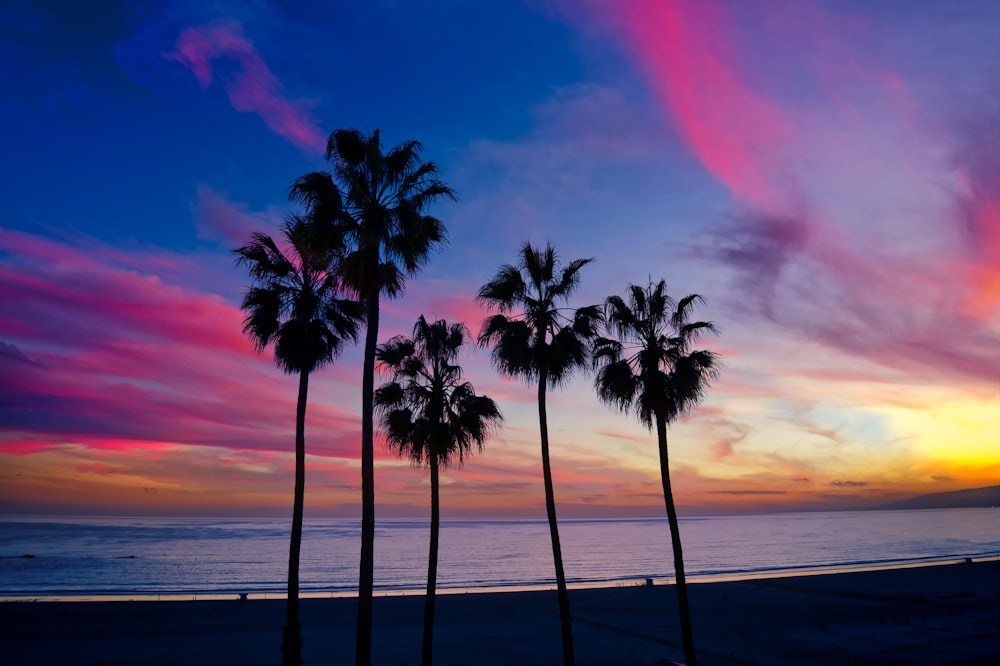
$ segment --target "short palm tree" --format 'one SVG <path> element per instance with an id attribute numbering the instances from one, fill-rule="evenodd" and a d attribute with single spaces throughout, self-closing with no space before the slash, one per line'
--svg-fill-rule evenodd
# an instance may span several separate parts
<path id="1" fill-rule="evenodd" d="M 498 406 L 490 397 L 476 395 L 473 386 L 464 380 L 457 360 L 468 334 L 464 324 L 439 320 L 429 325 L 421 315 L 413 328 L 413 337 L 398 336 L 379 346 L 376 355 L 381 366 L 392 375 L 392 380 L 375 391 L 374 401 L 388 445 L 416 464 L 426 464 L 430 471 L 431 491 L 431 517 L 427 588 L 425 603 L 422 658 L 423 666 L 431 666 L 440 521 L 439 468 L 445 467 L 455 459 L 461 464 L 474 447 L 481 450 L 487 437 L 499 424 L 502 418 Z"/>
<path id="2" fill-rule="evenodd" d="M 526 243 L 520 248 L 518 265 L 503 265 L 491 280 L 479 290 L 476 301 L 498 312 L 486 319 L 478 337 L 479 345 L 492 346 L 492 362 L 500 374 L 537 382 L 537 397 L 545 496 L 553 553 L 560 611 L 564 664 L 571 666 L 574 662 L 573 642 L 570 609 L 559 538 L 551 470 L 545 397 L 548 386 L 559 386 L 568 380 L 574 370 L 585 367 L 590 357 L 590 340 L 596 335 L 601 313 L 598 306 L 589 306 L 567 313 L 564 305 L 579 283 L 579 271 L 593 259 L 576 259 L 560 270 L 556 253 L 549 243 L 542 251 Z"/>
<path id="3" fill-rule="evenodd" d="M 690 349 L 703 333 L 717 331 L 711 322 L 689 321 L 694 306 L 703 299 L 693 293 L 676 302 L 667 294 L 665 281 L 661 280 L 654 285 L 651 280 L 646 288 L 629 284 L 626 297 L 612 296 L 605 301 L 606 328 L 612 337 L 596 339 L 594 347 L 594 363 L 598 370 L 595 381 L 596 391 L 600 399 L 624 412 L 634 412 L 642 424 L 651 430 L 655 425 L 659 450 L 660 472 L 672 544 L 677 594 L 686 665 L 695 666 L 696 660 L 678 522 L 670 484 L 667 438 L 667 425 L 702 399 L 711 379 L 717 376 L 720 360 L 714 352 Z"/>
<path id="4" fill-rule="evenodd" d="M 374 568 L 375 501 L 374 490 L 374 377 L 381 297 L 394 298 L 402 294 L 406 277 L 416 274 L 428 259 L 431 250 L 445 242 L 446 232 L 441 221 L 425 213 L 429 205 L 441 197 L 454 199 L 454 192 L 437 178 L 438 171 L 434 163 L 421 161 L 419 141 L 406 141 L 383 153 L 378 129 L 367 136 L 355 129 L 338 129 L 331 133 L 325 152 L 333 170 L 313 172 L 300 177 L 291 188 L 290 199 L 306 204 L 314 221 L 335 229 L 335 234 L 344 238 L 347 248 L 338 269 L 341 278 L 359 297 L 366 309 L 366 331 L 362 385 L 362 533 L 356 649 L 356 664 L 363 666 L 371 664 L 372 603 Z"/>
<path id="5" fill-rule="evenodd" d="M 252 283 L 245 293 L 241 307 L 247 313 L 242 326 L 259 352 L 273 345 L 275 361 L 284 372 L 299 375 L 295 438 L 295 471 L 292 526 L 289 551 L 288 576 L 288 597 L 282 647 L 283 665 L 301 664 L 301 635 L 299 619 L 299 562 L 303 517 L 305 471 L 305 451 L 304 432 L 309 377 L 312 372 L 333 361 L 347 340 L 356 340 L 363 312 L 358 301 L 340 298 L 341 282 L 334 271 L 339 249 L 328 237 L 321 237 L 308 222 L 299 217 L 291 217 L 282 228 L 286 248 L 281 248 L 268 234 L 254 233 L 250 242 L 236 250 L 237 262 L 248 267 Z"/>

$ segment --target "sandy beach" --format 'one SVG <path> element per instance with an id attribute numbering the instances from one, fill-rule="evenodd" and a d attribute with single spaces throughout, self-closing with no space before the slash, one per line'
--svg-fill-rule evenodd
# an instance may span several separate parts
<path id="1" fill-rule="evenodd" d="M 691 590 L 695 635 L 702 664 L 784 665 L 813 664 L 986 665 L 1000 662 L 1000 560 L 905 569 L 693 584 Z M 0 639 L 4 664 L 278 664 L 284 600 L 251 600 L 246 601 L 0 602 Z M 552 591 L 439 595 L 434 658 L 439 665 L 561 664 L 556 595 Z M 672 664 L 682 659 L 674 591 L 671 586 L 571 590 L 577 661 L 581 666 Z M 353 664 L 354 599 L 305 599 L 302 603 L 304 658 L 310 664 Z M 422 595 L 377 598 L 375 603 L 374 662 L 381 665 L 419 663 Z"/>

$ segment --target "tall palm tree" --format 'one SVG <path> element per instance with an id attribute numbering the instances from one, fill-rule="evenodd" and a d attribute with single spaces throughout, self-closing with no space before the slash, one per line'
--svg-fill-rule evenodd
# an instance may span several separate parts
<path id="1" fill-rule="evenodd" d="M 383 153 L 378 129 L 367 136 L 355 129 L 338 129 L 331 133 L 325 153 L 333 171 L 317 171 L 302 176 L 292 185 L 290 199 L 306 204 L 314 221 L 335 230 L 333 234 L 344 239 L 348 249 L 339 263 L 338 272 L 342 279 L 360 298 L 366 310 L 366 335 L 363 368 L 362 399 L 362 533 L 356 649 L 356 664 L 366 666 L 371 662 L 372 604 L 374 565 L 374 377 L 381 297 L 394 298 L 402 294 L 406 278 L 417 273 L 426 262 L 431 251 L 446 241 L 444 224 L 424 211 L 441 196 L 454 200 L 454 192 L 437 178 L 438 170 L 434 163 L 421 161 L 421 143 L 408 140 Z"/>
<path id="2" fill-rule="evenodd" d="M 670 483 L 667 441 L 667 425 L 702 399 L 711 379 L 717 376 L 720 360 L 714 352 L 690 349 L 703 334 L 717 332 L 712 322 L 690 322 L 691 310 L 703 299 L 694 293 L 676 302 L 667 294 L 663 279 L 654 285 L 651 280 L 646 288 L 629 284 L 626 297 L 612 296 L 605 300 L 605 318 L 607 331 L 613 337 L 596 339 L 594 347 L 594 362 L 598 370 L 594 384 L 599 398 L 624 412 L 634 412 L 642 424 L 651 430 L 655 424 L 659 451 L 660 473 L 671 538 L 685 661 L 688 666 L 696 666 L 696 660 L 678 522 Z"/>
<path id="3" fill-rule="evenodd" d="M 559 601 L 564 664 L 572 666 L 574 658 L 570 609 L 559 538 L 550 462 L 546 404 L 545 399 L 548 386 L 560 386 L 568 380 L 574 370 L 586 366 L 590 349 L 589 342 L 596 335 L 601 313 L 598 306 L 589 306 L 569 312 L 563 306 L 579 284 L 579 271 L 593 259 L 576 259 L 560 271 L 556 252 L 549 243 L 541 251 L 526 243 L 520 248 L 518 265 L 503 265 L 491 280 L 479 290 L 476 301 L 498 312 L 485 320 L 477 341 L 482 346 L 492 345 L 492 362 L 500 374 L 537 382 L 537 398 L 546 507 L 552 545 Z"/>
<path id="4" fill-rule="evenodd" d="M 275 362 L 285 373 L 299 375 L 295 438 L 295 470 L 292 525 L 288 565 L 288 597 L 282 647 L 283 665 L 301 665 L 301 635 L 299 619 L 299 560 L 303 520 L 305 452 L 304 432 L 309 377 L 312 372 L 329 363 L 339 354 L 346 340 L 356 341 L 363 312 L 358 301 L 339 298 L 342 284 L 333 269 L 336 263 L 338 247 L 300 217 L 292 217 L 282 226 L 285 250 L 265 233 L 253 233 L 251 241 L 236 250 L 237 263 L 248 266 L 252 284 L 245 293 L 241 307 L 247 313 L 242 326 L 259 352 L 273 345 Z"/>
<path id="5" fill-rule="evenodd" d="M 421 314 L 413 329 L 413 337 L 398 336 L 379 346 L 376 355 L 379 362 L 392 376 L 392 380 L 376 390 L 374 400 L 388 444 L 415 464 L 426 464 L 430 470 L 431 490 L 431 517 L 427 588 L 425 600 L 422 658 L 423 666 L 431 666 L 440 521 L 439 468 L 446 467 L 456 456 L 460 465 L 475 445 L 480 451 L 488 434 L 498 426 L 502 418 L 498 406 L 490 397 L 476 395 L 471 384 L 463 380 L 462 369 L 456 362 L 468 334 L 464 324 L 439 320 L 429 325 Z"/>

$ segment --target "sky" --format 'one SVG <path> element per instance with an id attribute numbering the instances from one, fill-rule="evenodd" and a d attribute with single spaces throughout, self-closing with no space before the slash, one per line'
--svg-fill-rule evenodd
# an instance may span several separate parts
<path id="1" fill-rule="evenodd" d="M 298 176 L 324 167 L 325 139 L 334 128 L 380 129 L 386 147 L 415 138 L 458 196 L 430 210 L 448 227 L 449 242 L 407 286 L 404 298 L 384 304 L 380 340 L 409 331 L 418 315 L 465 322 L 475 335 L 487 313 L 473 302 L 479 287 L 525 243 L 552 243 L 563 261 L 590 257 L 571 306 L 597 304 L 632 285 L 665 278 L 672 296 L 699 293 L 705 301 L 696 314 L 721 331 L 702 343 L 725 363 L 703 402 L 668 430 L 675 501 L 688 515 L 872 506 L 908 496 L 1000 484 L 1000 49 L 1000 3 L 993 1 L 600 0 L 307 2 L 162 0 L 82 3 L 12 0 L 0 7 L 0 166 L 0 513 L 283 516 L 290 512 L 297 377 L 285 375 L 243 335 L 239 301 L 249 279 L 231 252 L 257 231 L 273 233 L 291 212 L 287 189 Z M 661 515 L 663 511 L 655 434 L 597 401 L 586 372 L 547 397 L 556 497 L 561 517 Z M 544 516 L 534 388 L 494 373 L 487 351 L 470 346 L 461 357 L 469 381 L 500 404 L 506 423 L 480 453 L 442 475 L 443 517 Z M 307 516 L 360 516 L 360 345 L 311 377 L 307 424 Z M 389 453 L 376 442 L 377 516 L 428 516 L 428 473 Z"/>

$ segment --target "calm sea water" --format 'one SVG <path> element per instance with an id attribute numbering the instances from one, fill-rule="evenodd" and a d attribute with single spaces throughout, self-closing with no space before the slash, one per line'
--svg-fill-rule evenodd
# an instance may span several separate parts
<path id="1" fill-rule="evenodd" d="M 178 595 L 282 592 L 285 588 L 289 526 L 286 521 L 266 519 L 216 519 L 0 517 L 0 596 Z M 681 530 L 689 577 L 741 577 L 824 568 L 843 568 L 1000 556 L 1000 509 L 953 509 L 945 510 L 807 513 L 681 518 Z M 466 521 L 442 522 L 438 589 L 484 588 L 552 585 L 553 573 L 547 524 L 544 520 Z M 669 534 L 665 519 L 563 520 L 559 522 L 567 576 L 572 585 L 631 584 L 649 578 L 664 582 L 673 578 Z M 312 520 L 305 524 L 301 562 L 303 593 L 348 593 L 356 590 L 361 527 L 354 520 Z M 376 590 L 420 590 L 425 584 L 429 525 L 419 521 L 382 521 L 376 526 Z"/>

